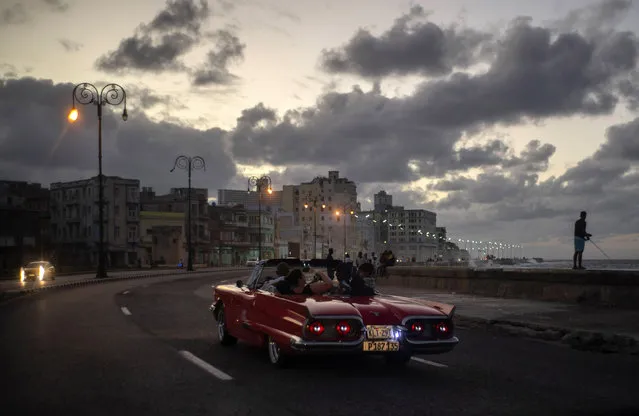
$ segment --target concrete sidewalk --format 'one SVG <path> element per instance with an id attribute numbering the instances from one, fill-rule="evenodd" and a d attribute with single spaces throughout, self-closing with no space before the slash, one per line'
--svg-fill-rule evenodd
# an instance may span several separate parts
<path id="1" fill-rule="evenodd" d="M 379 292 L 386 294 L 425 299 L 455 305 L 458 325 L 480 327 L 508 334 L 562 343 L 577 349 L 612 353 L 617 352 L 633 354 L 639 354 L 639 310 L 632 310 L 586 307 L 578 305 L 520 299 L 493 298 L 470 295 L 387 286 L 378 286 Z"/>

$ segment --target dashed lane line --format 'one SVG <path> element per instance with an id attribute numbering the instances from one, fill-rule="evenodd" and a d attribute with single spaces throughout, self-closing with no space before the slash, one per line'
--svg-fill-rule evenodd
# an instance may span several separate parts
<path id="1" fill-rule="evenodd" d="M 411 359 L 417 362 L 428 365 L 440 368 L 446 368 L 449 367 L 445 364 L 440 363 L 416 357 L 411 357 Z"/>
<path id="2" fill-rule="evenodd" d="M 127 307 L 121 307 L 121 310 L 123 314 L 128 316 L 132 315 L 130 311 Z"/>
<path id="3" fill-rule="evenodd" d="M 182 350 L 178 352 L 182 357 L 206 371 L 217 378 L 224 381 L 232 380 L 233 378 L 229 375 L 206 362 L 189 352 L 190 351 Z"/>

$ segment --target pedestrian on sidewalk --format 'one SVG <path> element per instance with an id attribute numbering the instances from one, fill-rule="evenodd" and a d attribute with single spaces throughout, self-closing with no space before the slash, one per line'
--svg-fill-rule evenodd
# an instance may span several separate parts
<path id="1" fill-rule="evenodd" d="M 586 218 L 587 214 L 585 210 L 580 213 L 580 218 L 575 222 L 574 233 L 574 240 L 575 252 L 573 256 L 573 269 L 585 269 L 582 265 L 582 260 L 583 252 L 585 248 L 585 241 L 589 240 L 592 235 L 586 232 Z"/>
<path id="2" fill-rule="evenodd" d="M 333 248 L 329 248 L 327 257 L 326 258 L 326 264 L 327 272 L 328 276 L 332 279 L 334 278 L 335 270 L 336 265 L 333 256 L 333 252 L 334 252 Z"/>

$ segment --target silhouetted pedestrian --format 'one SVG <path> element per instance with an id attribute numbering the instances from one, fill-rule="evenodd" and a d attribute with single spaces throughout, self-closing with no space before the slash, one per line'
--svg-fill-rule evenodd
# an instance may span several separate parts
<path id="1" fill-rule="evenodd" d="M 584 210 L 580 214 L 580 218 L 575 222 L 574 233 L 574 242 L 575 252 L 573 256 L 573 269 L 585 269 L 582 265 L 582 260 L 583 252 L 585 248 L 585 241 L 589 240 L 592 235 L 586 232 L 586 218 L 587 214 Z"/>

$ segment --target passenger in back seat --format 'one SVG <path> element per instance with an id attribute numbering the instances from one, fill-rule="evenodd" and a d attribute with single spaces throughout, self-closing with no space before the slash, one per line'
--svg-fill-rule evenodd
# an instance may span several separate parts
<path id="1" fill-rule="evenodd" d="M 290 272 L 290 268 L 288 264 L 284 262 L 280 262 L 276 268 L 276 277 L 266 277 L 264 281 L 260 284 L 258 284 L 258 288 L 265 287 L 267 285 L 272 286 L 281 281 L 284 280 L 289 273 Z"/>

